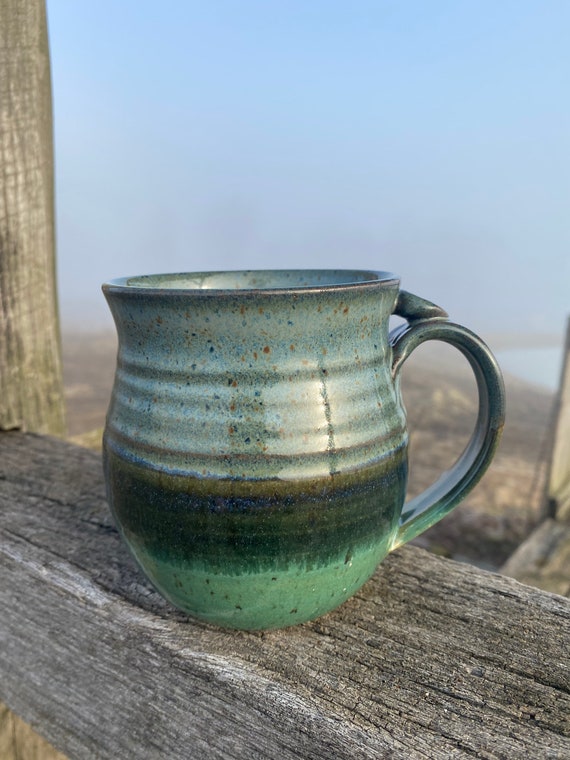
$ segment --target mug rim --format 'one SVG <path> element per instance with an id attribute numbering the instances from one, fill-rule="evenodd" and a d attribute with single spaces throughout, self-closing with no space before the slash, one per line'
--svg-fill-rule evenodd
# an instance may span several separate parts
<path id="1" fill-rule="evenodd" d="M 289 294 L 293 292 L 301 292 L 305 293 L 377 287 L 389 285 L 399 285 L 399 276 L 387 271 L 364 269 L 303 268 L 281 269 L 258 269 L 219 270 L 146 274 L 115 278 L 102 284 L 103 293 L 142 293 L 146 295 L 157 294 L 182 294 L 207 297 L 228 295 L 237 296 L 251 294 Z M 165 283 L 171 283 L 177 280 L 202 280 L 231 277 L 251 278 L 252 285 L 241 286 L 237 284 L 233 286 L 210 287 L 201 285 L 195 287 L 159 284 L 161 280 Z M 312 280 L 306 284 L 284 284 L 267 285 L 254 283 L 256 277 L 264 278 L 273 277 L 277 280 L 285 275 Z"/>

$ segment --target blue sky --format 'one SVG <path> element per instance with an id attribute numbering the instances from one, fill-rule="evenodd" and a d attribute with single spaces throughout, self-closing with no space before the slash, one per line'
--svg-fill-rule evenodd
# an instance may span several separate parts
<path id="1" fill-rule="evenodd" d="M 237 268 L 318 266 L 386 269 L 401 275 L 403 286 L 442 304 L 457 320 L 480 330 L 562 331 L 570 306 L 570 4 L 565 0 L 494 0 L 337 2 L 333 0 L 163 2 L 48 0 L 55 122 L 59 292 L 64 326 L 109 324 L 99 283 L 114 277 L 149 272 Z"/>

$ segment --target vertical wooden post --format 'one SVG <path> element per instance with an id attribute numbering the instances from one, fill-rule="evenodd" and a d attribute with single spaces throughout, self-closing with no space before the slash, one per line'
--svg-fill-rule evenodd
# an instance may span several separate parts
<path id="1" fill-rule="evenodd" d="M 64 403 L 55 274 L 53 144 L 50 65 L 45 0 L 0 0 L 0 430 L 19 429 L 59 435 L 65 432 Z M 40 757 L 51 760 L 64 758 L 0 703 L 0 754 L 3 758 Z"/>
<path id="2" fill-rule="evenodd" d="M 570 522 L 570 317 L 567 323 L 567 327 L 559 386 L 555 403 L 553 418 L 554 422 L 552 437 L 552 445 L 546 482 L 545 509 L 546 515 L 562 521 Z"/>
<path id="3" fill-rule="evenodd" d="M 55 273 L 53 144 L 50 65 L 45 0 L 0 0 L 0 430 L 19 429 L 59 435 L 65 432 L 64 403 Z"/>

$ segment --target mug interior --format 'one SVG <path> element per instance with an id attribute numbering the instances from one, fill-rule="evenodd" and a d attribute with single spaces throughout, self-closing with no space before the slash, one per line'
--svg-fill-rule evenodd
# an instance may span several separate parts
<path id="1" fill-rule="evenodd" d="M 328 287 L 345 287 L 364 283 L 385 282 L 398 280 L 396 276 L 387 272 L 363 270 L 328 270 L 257 270 L 223 271 L 145 275 L 123 278 L 107 283 L 112 286 L 131 288 L 210 291 L 249 290 L 320 289 Z"/>

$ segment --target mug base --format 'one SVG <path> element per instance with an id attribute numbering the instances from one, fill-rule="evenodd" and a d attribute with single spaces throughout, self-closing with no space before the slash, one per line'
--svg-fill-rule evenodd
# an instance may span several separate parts
<path id="1" fill-rule="evenodd" d="M 293 564 L 286 569 L 247 573 L 240 575 L 229 575 L 179 562 L 173 562 L 163 559 L 158 560 L 144 550 L 130 542 L 131 551 L 157 590 L 176 607 L 193 617 L 221 627 L 248 630 L 262 630 L 284 628 L 318 618 L 336 608 L 354 594 L 371 576 L 387 552 L 387 548 L 375 546 L 347 552 L 330 565 L 315 567 Z"/>

